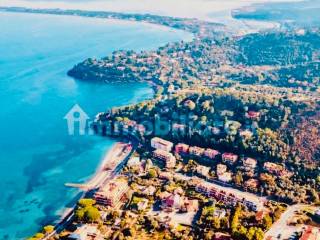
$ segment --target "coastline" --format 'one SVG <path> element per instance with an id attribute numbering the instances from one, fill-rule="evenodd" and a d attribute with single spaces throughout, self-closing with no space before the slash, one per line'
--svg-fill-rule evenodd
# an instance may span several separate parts
<path id="1" fill-rule="evenodd" d="M 114 144 L 111 143 L 110 146 L 112 145 L 112 146 L 109 150 L 104 152 L 102 149 L 101 154 L 101 159 L 100 156 L 96 158 L 95 159 L 96 164 L 92 167 L 88 167 L 88 169 L 91 169 L 89 174 L 91 174 L 90 175 L 83 175 L 86 179 L 89 177 L 88 181 L 90 181 L 99 171 L 106 161 L 108 161 L 108 157 L 113 148 Z M 134 102 L 138 102 L 143 101 L 145 97 L 152 98 L 154 94 L 154 90 L 152 92 L 148 90 L 148 96 L 144 93 L 146 92 L 134 91 L 131 92 L 135 92 L 134 93 L 131 99 L 135 99 Z M 70 202 L 69 200 L 73 198 L 73 194 L 70 199 L 68 198 L 68 203 L 67 201 L 66 205 L 61 205 L 61 210 L 55 210 L 54 208 L 54 213 L 56 217 L 56 218 L 52 220 L 55 221 L 59 220 L 59 217 L 65 215 L 60 213 L 66 211 L 63 211 L 63 207 L 64 208 L 72 206 L 72 199 Z M 153 89 L 151 85 L 148 82 L 148 86 L 147 86 L 143 88 L 150 89 L 148 88 Z M 61 188 L 64 188 L 63 184 L 69 180 L 66 180 L 67 181 L 64 181 L 60 184 Z M 115 102 L 114 106 L 119 106 L 119 102 L 117 99 L 117 102 Z M 77 181 L 81 179 L 83 179 L 82 175 L 81 178 L 76 178 L 76 180 L 70 180 L 71 181 Z M 152 24 L 152 26 L 156 27 L 156 28 L 160 27 L 163 28 L 161 26 Z M 170 40 L 166 41 L 162 43 L 165 44 L 173 41 Z M 82 19 L 90 21 L 87 18 L 81 17 Z M 124 20 L 114 20 L 117 22 L 121 22 Z M 75 197 L 77 198 L 81 196 L 81 194 L 80 194 Z M 150 25 L 147 23 L 142 23 L 144 25 Z M 171 32 L 171 28 L 164 27 L 167 29 L 170 29 Z M 96 19 L 92 18 L 92 20 L 96 21 Z M 155 46 L 151 46 L 152 50 Z M 101 141 L 105 141 L 105 139 L 101 139 Z M 105 19 L 102 19 L 103 22 L 105 22 Z M 139 21 L 138 25 L 142 24 L 140 22 Z M 48 225 L 49 222 L 44 223 Z M 174 28 L 172 31 L 176 31 Z M 95 173 L 91 176 L 90 176 L 92 173 Z M 59 213 L 59 215 L 56 215 L 56 213 Z M 59 16 L 54 16 L 57 17 L 61 17 Z M 134 22 L 130 22 L 131 24 Z M 160 46 L 161 45 L 156 46 L 156 47 Z M 139 97 L 139 95 L 141 96 L 143 97 Z M 178 38 L 180 41 L 179 37 Z M 158 44 L 153 44 L 156 45 Z"/>
<path id="2" fill-rule="evenodd" d="M 181 39 L 184 41 L 192 41 L 194 38 L 194 34 L 188 31 L 167 26 L 159 24 L 147 22 L 148 21 L 140 21 L 121 19 L 114 18 L 92 17 L 85 16 L 79 15 L 65 15 L 46 13 L 44 12 L 40 13 L 26 12 L 20 11 L 22 12 L 14 11 L 8 11 L 4 10 L 2 6 L 0 4 L 0 13 L 3 14 L 26 14 L 43 16 L 58 17 L 63 17 L 70 18 L 68 17 L 83 19 L 81 20 L 86 20 L 90 19 L 92 21 L 96 21 L 95 23 L 101 24 L 105 24 L 106 22 L 113 23 L 118 25 L 122 25 L 126 26 L 130 25 L 134 25 L 138 24 L 138 25 L 147 27 L 152 29 L 157 30 L 168 32 L 179 32 L 184 33 L 192 35 L 191 36 L 185 39 Z"/>
<path id="3" fill-rule="evenodd" d="M 129 142 L 117 141 L 112 145 L 110 149 L 106 151 L 103 159 L 100 163 L 96 171 L 88 180 L 83 183 L 70 184 L 66 184 L 66 187 L 72 187 L 81 189 L 81 195 L 73 205 L 73 207 L 65 208 L 61 211 L 60 218 L 54 225 L 55 229 L 54 231 L 43 238 L 44 239 L 48 239 L 52 236 L 57 233 L 61 230 L 73 220 L 74 215 L 74 211 L 76 207 L 79 200 L 91 194 L 93 190 L 95 190 L 113 178 L 121 169 L 125 165 L 123 165 L 128 159 L 131 155 L 133 151 L 133 146 Z"/>

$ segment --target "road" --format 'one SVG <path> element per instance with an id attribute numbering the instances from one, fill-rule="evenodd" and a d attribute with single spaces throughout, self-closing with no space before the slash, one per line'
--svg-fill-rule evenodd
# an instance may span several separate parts
<path id="1" fill-rule="evenodd" d="M 307 207 L 309 207 L 309 205 L 297 204 L 298 205 L 293 205 L 288 207 L 285 212 L 281 215 L 280 219 L 274 223 L 270 229 L 265 234 L 265 240 L 269 237 L 273 237 L 277 239 L 282 240 L 288 239 L 297 231 L 302 231 L 303 225 L 301 226 L 293 226 L 287 225 L 288 221 L 292 219 L 295 214 L 295 212 L 303 209 Z"/>

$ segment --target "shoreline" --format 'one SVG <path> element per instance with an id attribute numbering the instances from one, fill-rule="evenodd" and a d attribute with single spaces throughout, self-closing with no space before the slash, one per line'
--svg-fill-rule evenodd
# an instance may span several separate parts
<path id="1" fill-rule="evenodd" d="M 101 157 L 101 161 L 97 162 L 98 163 L 93 170 L 93 175 L 86 179 L 86 182 L 93 181 L 92 179 L 95 179 L 97 174 L 99 174 L 104 167 L 109 161 L 115 146 L 119 143 L 115 143 L 111 145 L 111 146 L 107 151 L 106 150 L 102 159 Z M 71 207 L 74 211 L 73 204 L 70 204 L 68 208 L 65 204 L 64 207 L 62 204 L 61 213 L 60 210 L 58 215 L 57 213 L 57 217 L 54 222 L 58 221 L 60 222 L 64 220 L 59 217 L 66 217 L 66 215 L 68 215 Z M 152 94 L 149 95 L 152 95 L 147 97 L 153 98 L 154 96 L 154 89 L 151 83 L 148 82 L 145 86 L 152 90 Z M 137 24 L 146 24 L 150 25 L 152 23 L 136 22 L 134 23 Z M 179 30 L 168 27 L 164 27 L 164 28 L 169 29 L 173 31 L 179 31 Z M 74 199 L 76 205 L 76 198 L 82 199 L 81 198 L 81 192 L 79 191 L 80 194 Z M 154 24 L 152 24 L 152 26 L 162 28 L 162 26 Z M 140 97 L 137 102 L 140 102 L 144 100 L 144 99 Z M 125 21 L 126 20 L 113 20 L 119 22 Z M 84 16 L 78 16 L 86 20 Z M 169 39 L 166 43 L 170 43 Z M 105 21 L 105 19 L 100 19 L 103 21 Z M 133 22 L 128 21 L 132 24 Z M 105 139 L 101 139 L 102 141 Z M 108 19 L 106 19 L 106 20 L 110 20 Z M 95 19 L 97 18 L 92 18 Z M 116 104 L 115 107 L 117 106 Z M 41 227 L 40 225 L 39 228 Z"/>
<path id="2" fill-rule="evenodd" d="M 15 7 L 38 8 L 59 8 L 67 10 L 70 9 L 76 9 L 90 11 L 107 11 L 122 12 L 135 13 L 139 14 L 144 13 L 183 18 L 187 17 L 200 19 L 205 21 L 209 21 L 211 20 L 208 14 L 213 13 L 218 13 L 222 11 L 230 11 L 237 8 L 244 7 L 249 7 L 253 4 L 258 4 L 272 2 L 294 2 L 302 0 L 251 0 L 245 1 L 231 0 L 227 2 L 207 1 L 190 0 L 174 2 L 167 0 L 162 1 L 154 5 L 151 0 L 143 0 L 142 2 L 139 0 L 111 1 L 110 2 L 106 1 L 103 2 L 99 1 L 90 1 L 90 3 L 78 1 L 39 1 L 13 0 L 4 0 L 0 3 L 0 7 Z M 180 4 L 181 10 L 175 10 L 176 4 Z"/>
<path id="3" fill-rule="evenodd" d="M 72 207 L 65 208 L 61 209 L 60 219 L 54 224 L 55 230 L 54 232 L 44 237 L 43 239 L 47 239 L 60 231 L 64 229 L 64 226 L 69 224 L 69 223 L 73 218 L 75 209 L 79 200 L 87 196 L 92 191 L 98 188 L 108 180 L 113 177 L 113 174 L 117 174 L 116 169 L 125 160 L 129 157 L 132 152 L 132 148 L 128 149 L 131 151 L 127 152 L 123 151 L 124 148 L 131 144 L 128 142 L 121 141 L 117 141 L 112 144 L 111 148 L 105 152 L 105 156 L 100 163 L 95 172 L 88 180 L 83 183 L 69 184 L 70 185 L 65 187 L 70 187 L 79 188 L 81 196 L 75 202 Z M 126 153 L 125 158 L 120 161 L 116 162 L 121 157 L 122 157 L 121 153 Z M 113 167 L 115 169 L 111 170 L 105 168 Z M 84 190 L 82 187 L 88 188 Z M 112 166 L 108 166 L 109 163 Z"/>
<path id="4" fill-rule="evenodd" d="M 105 24 L 107 20 L 108 23 L 113 23 L 119 25 L 123 25 L 127 26 L 128 24 L 135 25 L 141 25 L 146 27 L 150 27 L 153 29 L 168 32 L 179 32 L 189 34 L 191 35 L 190 38 L 183 39 L 180 41 L 192 41 L 195 37 L 193 33 L 186 30 L 174 28 L 167 26 L 155 23 L 152 23 L 145 21 L 130 20 L 124 19 L 113 18 L 93 17 L 78 15 L 57 14 L 41 12 L 37 13 L 35 12 L 13 11 L 4 10 L 4 9 L 5 8 L 0 6 L 0 13 L 15 14 L 28 14 L 36 16 L 38 15 L 40 16 L 61 17 L 67 17 L 78 18 L 84 20 L 91 19 L 91 21 L 96 21 L 101 24 Z M 167 42 L 170 43 L 172 42 Z"/>

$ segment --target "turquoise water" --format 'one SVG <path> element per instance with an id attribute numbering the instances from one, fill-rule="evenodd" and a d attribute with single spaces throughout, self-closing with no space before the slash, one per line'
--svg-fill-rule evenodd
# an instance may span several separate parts
<path id="1" fill-rule="evenodd" d="M 155 48 L 168 42 L 192 38 L 188 33 L 141 24 L 75 17 L 4 13 L 0 13 L 0 101 L 1 105 L 0 118 L 0 186 L 1 190 L 0 205 L 0 239 L 20 239 L 37 231 L 41 225 L 55 221 L 64 208 L 72 205 L 79 195 L 77 190 L 64 187 L 65 182 L 83 182 L 92 175 L 106 152 L 113 144 L 112 140 L 95 136 L 68 136 L 66 121 L 62 118 L 76 102 L 92 117 L 96 113 L 112 107 L 140 101 L 152 95 L 152 90 L 145 84 L 103 85 L 76 81 L 66 76 L 66 72 L 75 64 L 88 57 L 102 57 L 117 49 L 133 49 L 138 50 Z"/>

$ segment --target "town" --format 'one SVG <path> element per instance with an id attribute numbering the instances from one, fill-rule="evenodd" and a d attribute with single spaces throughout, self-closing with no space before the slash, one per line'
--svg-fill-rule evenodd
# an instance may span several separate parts
<path id="1" fill-rule="evenodd" d="M 251 193 L 249 189 L 257 187 L 258 181 L 251 178 L 244 183 L 248 191 L 232 186 L 231 182 L 236 181 L 228 167 L 238 161 L 249 171 L 256 169 L 257 161 L 251 158 L 240 159 L 237 155 L 230 153 L 221 153 L 216 150 L 208 148 L 206 149 L 181 143 L 176 144 L 158 137 L 153 137 L 147 147 L 137 147 L 128 160 L 118 158 L 118 165 L 123 165 L 121 171 L 108 180 L 103 180 L 103 185 L 97 184 L 98 188 L 91 186 L 93 191 L 87 197 L 80 200 L 72 219 L 59 234 L 59 239 L 131 239 L 135 238 L 144 239 L 155 237 L 167 239 L 279 239 L 280 234 L 296 234 L 301 239 L 317 239 L 320 229 L 309 224 L 316 224 L 320 217 L 320 209 L 309 205 L 290 205 L 271 200 L 263 196 Z M 193 161 L 188 157 L 201 158 L 207 162 L 217 162 L 216 170 Z M 285 171 L 275 164 L 267 162 L 263 167 L 266 172 Z M 284 228 L 277 232 L 272 229 L 273 224 L 277 224 L 284 220 Z M 277 235 L 269 235 L 269 231 L 274 231 Z M 53 232 L 47 232 L 48 240 Z M 127 161 L 124 166 L 121 161 Z M 109 167 L 103 171 L 110 171 Z M 285 228 L 289 228 L 286 233 Z"/>
<path id="2" fill-rule="evenodd" d="M 192 32 L 195 37 L 191 42 L 170 43 L 156 50 L 146 52 L 116 51 L 111 55 L 99 60 L 90 58 L 78 64 L 68 72 L 69 76 L 82 80 L 107 83 L 136 82 L 149 82 L 155 90 L 154 98 L 136 104 L 109 109 L 97 115 L 92 127 L 97 134 L 118 139 L 121 143 L 120 151 L 109 159 L 94 178 L 86 184 L 65 183 L 69 187 L 77 187 L 84 190 L 84 195 L 72 211 L 57 226 L 46 226 L 29 240 L 44 239 L 171 239 L 258 240 L 287 239 L 320 240 L 320 204 L 319 125 L 320 121 L 319 74 L 319 29 L 297 29 L 290 31 L 274 31 L 243 35 L 231 35 L 223 26 L 194 19 L 183 19 L 148 15 L 77 11 L 24 9 L 8 8 L 4 10 L 122 19 L 155 23 Z"/>

